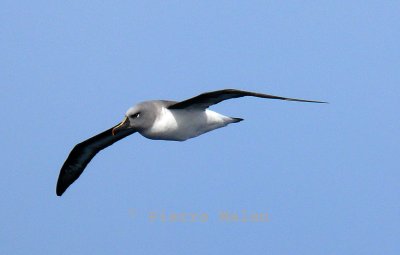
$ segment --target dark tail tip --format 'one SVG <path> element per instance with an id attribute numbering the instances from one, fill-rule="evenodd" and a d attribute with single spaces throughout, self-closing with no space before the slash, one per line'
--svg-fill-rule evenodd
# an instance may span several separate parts
<path id="1" fill-rule="evenodd" d="M 244 120 L 245 119 L 239 118 L 232 118 L 233 122 L 232 120 L 232 123 L 236 123 Z"/>

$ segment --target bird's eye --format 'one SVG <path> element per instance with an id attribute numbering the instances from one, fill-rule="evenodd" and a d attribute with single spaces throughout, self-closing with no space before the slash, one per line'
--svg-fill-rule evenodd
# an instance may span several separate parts
<path id="1" fill-rule="evenodd" d="M 137 113 L 130 116 L 132 118 L 138 118 L 140 115 L 140 113 Z"/>

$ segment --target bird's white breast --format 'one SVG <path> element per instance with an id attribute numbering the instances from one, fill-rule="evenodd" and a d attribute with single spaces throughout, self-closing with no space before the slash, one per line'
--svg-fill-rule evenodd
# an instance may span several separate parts
<path id="1" fill-rule="evenodd" d="M 159 113 L 156 119 L 151 127 L 145 130 L 141 131 L 142 135 L 150 139 L 183 141 L 200 135 L 217 128 L 223 127 L 232 122 L 231 118 L 220 114 L 210 110 L 198 110 L 194 109 L 170 110 L 163 107 Z"/>

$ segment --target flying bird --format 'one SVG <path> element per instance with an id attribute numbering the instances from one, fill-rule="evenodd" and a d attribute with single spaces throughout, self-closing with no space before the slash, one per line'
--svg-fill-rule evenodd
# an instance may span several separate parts
<path id="1" fill-rule="evenodd" d="M 77 180 L 93 157 L 100 151 L 120 140 L 136 132 L 149 139 L 158 140 L 184 141 L 188 139 L 196 137 L 205 133 L 243 120 L 240 118 L 229 117 L 210 110 L 208 108 L 225 100 L 247 96 L 271 99 L 276 99 L 290 101 L 318 103 L 326 103 L 326 102 L 282 97 L 272 95 L 232 89 L 226 89 L 201 94 L 192 98 L 179 102 L 174 101 L 160 100 L 146 101 L 138 104 L 128 109 L 122 122 L 109 129 L 78 144 L 73 148 L 68 157 L 61 168 L 56 189 L 56 195 L 61 196 L 72 183 Z"/>

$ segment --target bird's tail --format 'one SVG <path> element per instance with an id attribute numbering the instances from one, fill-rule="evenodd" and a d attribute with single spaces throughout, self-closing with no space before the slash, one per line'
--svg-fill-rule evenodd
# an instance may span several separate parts
<path id="1" fill-rule="evenodd" d="M 241 118 L 237 118 L 231 117 L 232 121 L 232 123 L 237 123 L 244 120 L 244 119 Z"/>

